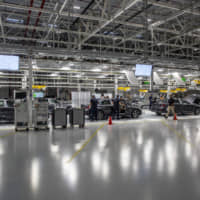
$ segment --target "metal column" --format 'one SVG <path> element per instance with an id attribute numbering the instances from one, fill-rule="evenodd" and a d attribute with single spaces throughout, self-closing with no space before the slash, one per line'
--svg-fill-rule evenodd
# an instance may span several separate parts
<path id="1" fill-rule="evenodd" d="M 115 96 L 119 95 L 118 94 L 118 79 L 119 78 L 115 77 L 115 87 L 114 85 L 115 91 Z"/>
<path id="2" fill-rule="evenodd" d="M 28 104 L 29 120 L 29 128 L 32 128 L 33 121 L 32 118 L 32 88 L 33 82 L 32 77 L 33 79 L 32 63 L 32 57 L 30 54 L 29 61 L 29 81 L 28 96 Z"/>

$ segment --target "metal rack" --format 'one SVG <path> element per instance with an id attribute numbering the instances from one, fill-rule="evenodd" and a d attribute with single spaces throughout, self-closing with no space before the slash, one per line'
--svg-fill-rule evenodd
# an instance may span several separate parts
<path id="1" fill-rule="evenodd" d="M 40 98 L 42 99 L 35 99 L 33 102 L 33 126 L 35 130 L 40 129 L 48 129 L 48 103 L 47 99 L 46 99 Z"/>
<path id="2" fill-rule="evenodd" d="M 58 108 L 54 109 L 52 116 L 52 122 L 53 128 L 56 128 L 58 126 L 62 126 L 60 127 L 66 128 L 67 126 L 67 116 L 66 109 L 62 108 Z"/>
<path id="3" fill-rule="evenodd" d="M 73 129 L 74 125 L 79 125 L 79 128 L 84 128 L 85 126 L 85 114 L 84 109 L 76 108 L 72 108 L 69 113 L 69 117 L 70 125 Z"/>

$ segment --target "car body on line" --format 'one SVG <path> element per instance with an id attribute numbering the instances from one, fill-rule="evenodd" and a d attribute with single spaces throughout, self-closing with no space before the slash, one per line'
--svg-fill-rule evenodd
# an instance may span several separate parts
<path id="1" fill-rule="evenodd" d="M 106 99 L 102 100 L 98 100 L 97 111 L 97 119 L 100 120 L 104 120 L 108 118 L 109 116 L 113 116 L 113 105 L 111 100 L 109 99 Z M 120 100 L 120 104 L 122 104 L 124 105 L 124 109 L 120 109 L 120 118 L 137 118 L 142 114 L 142 110 L 138 107 L 130 104 L 128 103 L 124 100 Z M 91 112 L 90 109 L 87 109 L 86 112 L 89 116 Z"/>
<path id="2" fill-rule="evenodd" d="M 181 115 L 191 115 L 189 114 L 199 115 L 200 113 L 200 106 L 197 104 L 191 103 L 187 101 L 179 99 L 176 99 L 174 104 L 175 108 L 175 110 L 176 114 Z M 168 104 L 167 101 L 160 101 L 158 102 L 153 104 L 151 110 L 152 111 L 156 113 L 157 115 L 161 115 L 167 113 Z"/>

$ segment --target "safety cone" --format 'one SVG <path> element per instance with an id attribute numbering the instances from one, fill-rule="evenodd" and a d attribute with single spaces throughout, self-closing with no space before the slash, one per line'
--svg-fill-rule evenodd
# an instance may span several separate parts
<path id="1" fill-rule="evenodd" d="M 111 125 L 112 125 L 112 118 L 113 117 L 109 116 L 109 120 L 108 124 Z"/>
<path id="2" fill-rule="evenodd" d="M 176 114 L 174 116 L 174 120 L 178 120 Z"/>

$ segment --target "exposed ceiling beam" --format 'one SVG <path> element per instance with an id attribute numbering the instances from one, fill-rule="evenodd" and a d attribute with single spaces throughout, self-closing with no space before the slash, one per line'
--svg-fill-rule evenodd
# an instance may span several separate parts
<path id="1" fill-rule="evenodd" d="M 155 28 L 167 23 L 168 22 L 177 18 L 180 16 L 184 15 L 188 11 L 191 9 L 191 5 L 190 7 L 188 7 L 184 9 L 179 10 L 179 12 L 176 12 L 176 13 L 169 16 L 165 17 L 165 19 L 161 19 L 148 25 L 148 29 L 150 30 L 154 30 Z M 140 31 L 142 32 L 139 32 L 132 36 L 128 38 L 123 39 L 119 44 L 118 42 L 118 45 L 122 44 L 124 42 L 129 41 L 133 38 L 137 36 L 136 35 L 140 34 L 144 34 L 144 31 Z M 193 5 L 195 7 L 196 7 L 200 5 L 200 2 L 197 3 Z M 189 33 L 185 33 L 185 34 L 190 35 L 191 32 L 187 32 Z M 192 36 L 194 36 L 193 34 Z"/>
<path id="2" fill-rule="evenodd" d="M 155 6 L 156 6 L 169 9 L 173 10 L 180 11 L 183 9 L 179 7 L 178 7 L 175 5 L 170 3 L 158 2 L 155 0 L 148 0 L 148 2 L 154 5 Z M 186 13 L 200 16 L 200 12 L 196 11 L 193 11 L 189 9 L 184 12 Z"/>
<path id="3" fill-rule="evenodd" d="M 2 21 L 2 18 L 0 14 L 0 23 L 1 31 L 4 43 L 6 43 L 5 36 L 4 29 Z"/>
<path id="4" fill-rule="evenodd" d="M 54 27 L 57 22 L 57 20 L 58 20 L 60 15 L 61 15 L 69 0 L 65 0 L 60 9 L 57 15 L 56 16 L 56 17 L 53 23 L 53 26 L 51 26 L 46 36 L 45 37 L 46 40 L 48 38 L 50 31 L 51 33 Z M 54 9 L 55 12 L 57 6 L 55 6 Z M 55 4 L 58 5 L 58 4 L 59 3 Z"/>
<path id="5" fill-rule="evenodd" d="M 58 14 L 58 12 L 57 11 L 44 9 L 42 10 L 38 8 L 32 7 L 30 9 L 30 7 L 13 4 L 11 4 L 0 2 L 0 7 L 2 7 L 14 9 L 24 10 L 28 11 L 29 9 L 35 12 L 39 12 L 40 11 L 47 14 L 52 15 L 52 14 L 57 16 Z M 63 12 L 62 11 L 61 16 L 65 17 L 69 17 L 80 18 L 88 20 L 98 21 L 103 23 L 104 21 L 105 23 L 109 20 L 104 18 L 94 16 L 78 14 L 76 13 Z M 116 20 L 114 20 L 113 23 L 118 24 L 124 25 L 132 27 L 144 29 L 144 25 L 142 24 L 133 23 Z M 156 27 L 155 29 L 154 27 L 154 31 L 165 32 L 175 34 L 180 34 L 179 32 L 171 29 L 163 28 Z M 200 35 L 196 34 L 193 34 L 193 36 L 198 37 L 200 37 Z M 187 34 L 190 36 L 191 36 L 191 34 Z M 9 12 L 8 13 L 9 15 Z"/>
<path id="6" fill-rule="evenodd" d="M 129 9 L 135 5 L 142 0 L 133 0 L 129 2 L 125 7 L 126 8 L 123 8 L 117 11 L 111 18 L 112 19 L 110 19 L 103 23 L 90 33 L 90 35 L 89 35 L 83 39 L 79 42 L 79 50 L 81 46 L 88 40 L 101 30 L 105 27 L 111 23 L 116 19 L 123 14 Z M 122 6 L 121 6 L 119 7 L 124 7 Z M 123 2 L 122 3 L 123 5 Z"/>

